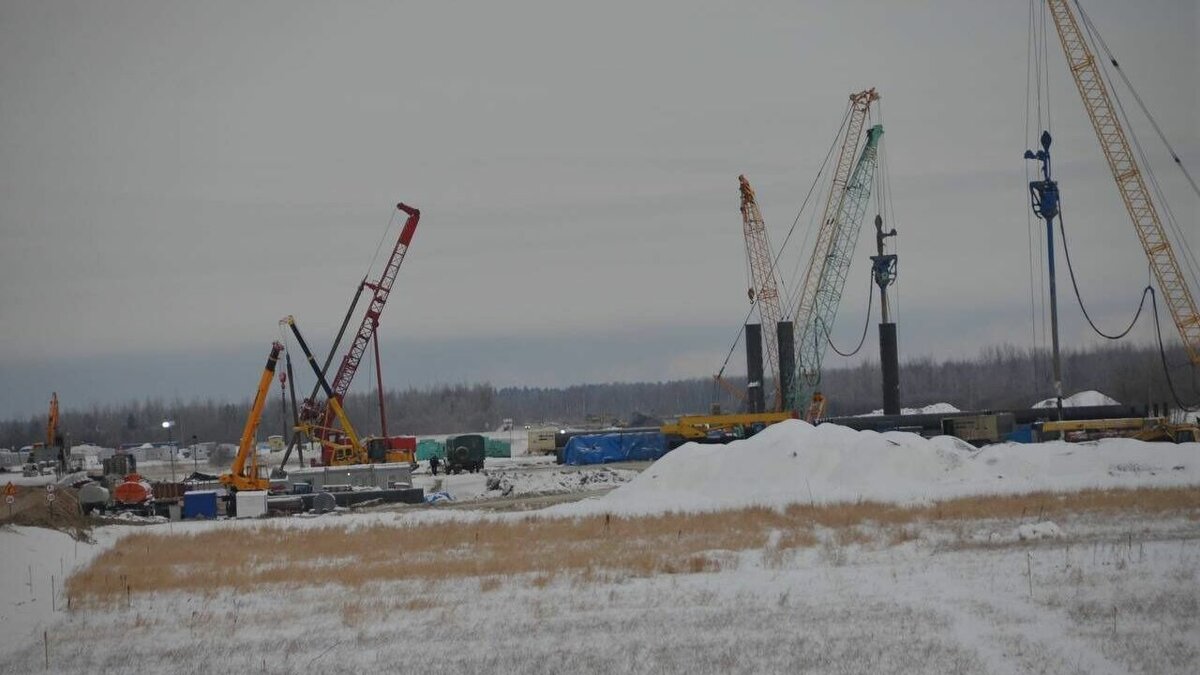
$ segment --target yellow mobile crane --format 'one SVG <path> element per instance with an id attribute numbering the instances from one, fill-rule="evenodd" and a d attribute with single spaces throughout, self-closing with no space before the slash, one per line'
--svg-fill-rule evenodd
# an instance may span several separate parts
<path id="1" fill-rule="evenodd" d="M 274 341 L 258 386 L 255 398 L 246 422 L 235 458 L 230 470 L 219 477 L 220 483 L 232 491 L 269 490 L 269 479 L 260 476 L 258 471 L 257 452 L 255 446 L 256 434 L 280 353 L 283 349 L 283 344 Z"/>

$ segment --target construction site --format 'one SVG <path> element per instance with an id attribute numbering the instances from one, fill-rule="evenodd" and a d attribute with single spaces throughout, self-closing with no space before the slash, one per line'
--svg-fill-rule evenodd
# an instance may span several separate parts
<path id="1" fill-rule="evenodd" d="M 1002 68 L 1024 70 L 1024 147 L 971 149 L 1003 158 L 1025 200 L 1002 217 L 1027 226 L 1007 239 L 1027 254 L 1029 287 L 993 300 L 1030 320 L 1034 354 L 1043 354 L 1048 393 L 1031 385 L 1026 406 L 977 409 L 915 395 L 903 378 L 905 360 L 926 352 L 930 325 L 977 340 L 976 322 L 993 331 L 978 295 L 945 303 L 945 316 L 902 310 L 898 292 L 927 248 L 952 261 L 962 277 L 937 281 L 949 293 L 1003 255 L 997 251 L 944 251 L 918 213 L 897 212 L 898 192 L 918 184 L 890 173 L 917 158 L 889 155 L 883 111 L 890 83 L 876 80 L 805 104 L 839 125 L 819 146 L 803 147 L 806 183 L 769 178 L 756 190 L 752 170 L 723 173 L 721 224 L 744 245 L 724 251 L 697 235 L 690 278 L 704 277 L 709 260 L 744 259 L 744 302 L 715 319 L 730 338 L 703 351 L 712 395 L 708 406 L 678 414 L 594 414 L 560 420 L 549 410 L 485 421 L 487 427 L 415 432 L 387 392 L 407 386 L 386 365 L 415 358 L 395 344 L 413 324 L 405 296 L 433 296 L 457 283 L 499 286 L 505 277 L 447 259 L 444 243 L 428 248 L 437 268 L 413 269 L 427 231 L 455 225 L 402 186 L 373 255 L 362 223 L 342 224 L 327 269 L 255 305 L 254 317 L 206 316 L 216 331 L 252 326 L 260 367 L 236 376 L 238 438 L 200 438 L 173 415 L 139 428 L 131 414 L 117 441 L 139 433 L 145 442 L 101 442 L 101 423 L 66 425 L 74 390 L 46 380 L 48 406 L 22 448 L 0 449 L 0 673 L 251 672 L 613 672 L 1196 673 L 1200 666 L 1200 401 L 1188 400 L 1200 362 L 1200 267 L 1193 252 L 1200 190 L 1192 176 L 1197 138 L 1171 139 L 1124 66 L 1100 32 L 1117 22 L 1072 0 L 1034 0 L 1009 23 L 1025 23 L 1025 59 L 1006 54 Z M 1154 363 L 1137 365 L 1169 395 L 1118 401 L 1065 376 L 1063 353 L 1075 344 L 1126 344 L 1140 336 Z M 1135 242 L 1090 261 L 1070 247 L 1096 225 L 1063 218 L 1073 190 L 1108 200 L 1102 218 Z M 862 412 L 839 406 L 831 369 L 876 367 L 877 404 Z M 1133 309 L 1091 290 L 1082 266 L 1146 272 Z M 648 233 L 619 249 L 633 260 L 677 257 Z M 711 306 L 665 280 L 655 291 L 712 319 Z M 521 320 L 550 335 L 558 306 L 540 299 Z M 311 299 L 330 289 L 350 303 L 332 315 Z M 769 227 L 763 214 L 799 200 L 794 217 Z M 598 273 L 556 274 L 549 264 L 540 286 Z M 552 240 L 529 235 L 528 244 L 558 258 Z M 361 279 L 339 273 L 371 260 Z M 572 317 L 603 315 L 593 301 Z M 448 316 L 463 311 L 449 301 L 437 306 Z M 369 401 L 369 417 L 347 400 Z M 747 153 L 746 167 L 771 167 Z M 764 136 L 738 152 L 777 141 Z"/>

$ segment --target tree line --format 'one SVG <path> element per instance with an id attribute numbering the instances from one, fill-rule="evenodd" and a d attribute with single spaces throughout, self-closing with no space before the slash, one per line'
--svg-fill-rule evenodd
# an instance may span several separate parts
<path id="1" fill-rule="evenodd" d="M 549 424 L 563 425 L 624 423 L 651 424 L 673 415 L 708 413 L 715 402 L 726 412 L 739 410 L 739 400 L 708 377 L 661 382 L 587 384 L 564 387 L 495 387 L 488 383 L 447 385 L 386 391 L 384 398 L 388 434 L 420 435 L 497 429 L 505 419 L 513 419 L 515 426 Z M 986 347 L 975 358 L 942 360 L 921 357 L 901 365 L 901 401 L 906 408 L 946 401 L 962 409 L 1020 409 L 1052 395 L 1052 380 L 1049 353 L 1010 346 Z M 78 409 L 64 401 L 59 429 L 73 444 L 90 443 L 112 448 L 126 443 L 203 442 L 238 442 L 251 400 L 237 402 L 212 400 L 175 400 L 150 399 Z M 1096 389 L 1128 405 L 1174 404 L 1157 347 L 1115 344 L 1063 352 L 1063 377 L 1066 393 Z M 859 414 L 882 408 L 879 363 L 866 361 L 856 366 L 826 370 L 819 387 L 829 400 L 829 416 Z M 45 415 L 0 421 L 0 448 L 18 448 L 45 439 Z M 349 394 L 344 406 L 361 435 L 381 433 L 379 401 L 375 391 Z M 1186 402 L 1195 403 L 1200 397 L 1193 370 L 1182 347 L 1168 350 L 1166 358 L 1176 392 Z M 257 438 L 290 433 L 290 415 L 277 388 L 273 390 L 264 411 Z M 745 378 L 729 378 L 731 389 L 744 390 Z M 162 427 L 164 419 L 175 422 L 169 430 Z"/>

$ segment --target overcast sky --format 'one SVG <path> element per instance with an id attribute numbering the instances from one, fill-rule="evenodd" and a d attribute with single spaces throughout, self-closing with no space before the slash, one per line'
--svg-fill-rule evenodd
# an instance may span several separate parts
<path id="1" fill-rule="evenodd" d="M 53 389 L 68 408 L 152 396 L 246 398 L 251 392 L 281 316 L 291 313 L 323 354 L 399 200 L 422 209 L 423 219 L 382 320 L 385 374 L 389 387 L 487 380 L 499 386 L 701 377 L 716 372 L 747 309 L 745 260 L 737 193 L 738 173 L 752 180 L 775 245 L 781 243 L 843 116 L 849 92 L 879 88 L 900 258 L 898 317 L 902 358 L 970 356 L 987 344 L 1032 345 L 1025 164 L 1027 2 L 529 2 L 260 2 L 0 0 L 0 418 L 43 411 Z M 1054 148 L 1074 260 L 1090 304 L 1109 327 L 1126 319 L 1146 278 L 1146 265 L 1055 41 L 1050 44 Z M 1087 1 L 1085 6 L 1192 171 L 1200 173 L 1200 21 L 1195 0 Z M 865 318 L 869 236 L 861 238 L 834 339 L 853 344 Z M 1145 126 L 1138 128 L 1195 247 L 1198 206 Z M 1065 345 L 1089 343 L 1068 288 L 1061 299 Z M 745 371 L 740 346 L 731 371 Z"/>

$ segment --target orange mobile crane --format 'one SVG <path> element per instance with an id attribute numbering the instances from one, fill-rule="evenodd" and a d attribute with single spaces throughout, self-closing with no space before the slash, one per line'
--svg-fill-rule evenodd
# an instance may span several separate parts
<path id="1" fill-rule="evenodd" d="M 255 446 L 256 434 L 280 353 L 283 349 L 283 344 L 274 341 L 258 385 L 255 398 L 245 424 L 237 452 L 230 471 L 219 476 L 219 481 L 231 491 L 260 490 L 269 490 L 270 480 L 259 475 L 257 456 L 257 450 Z"/>

